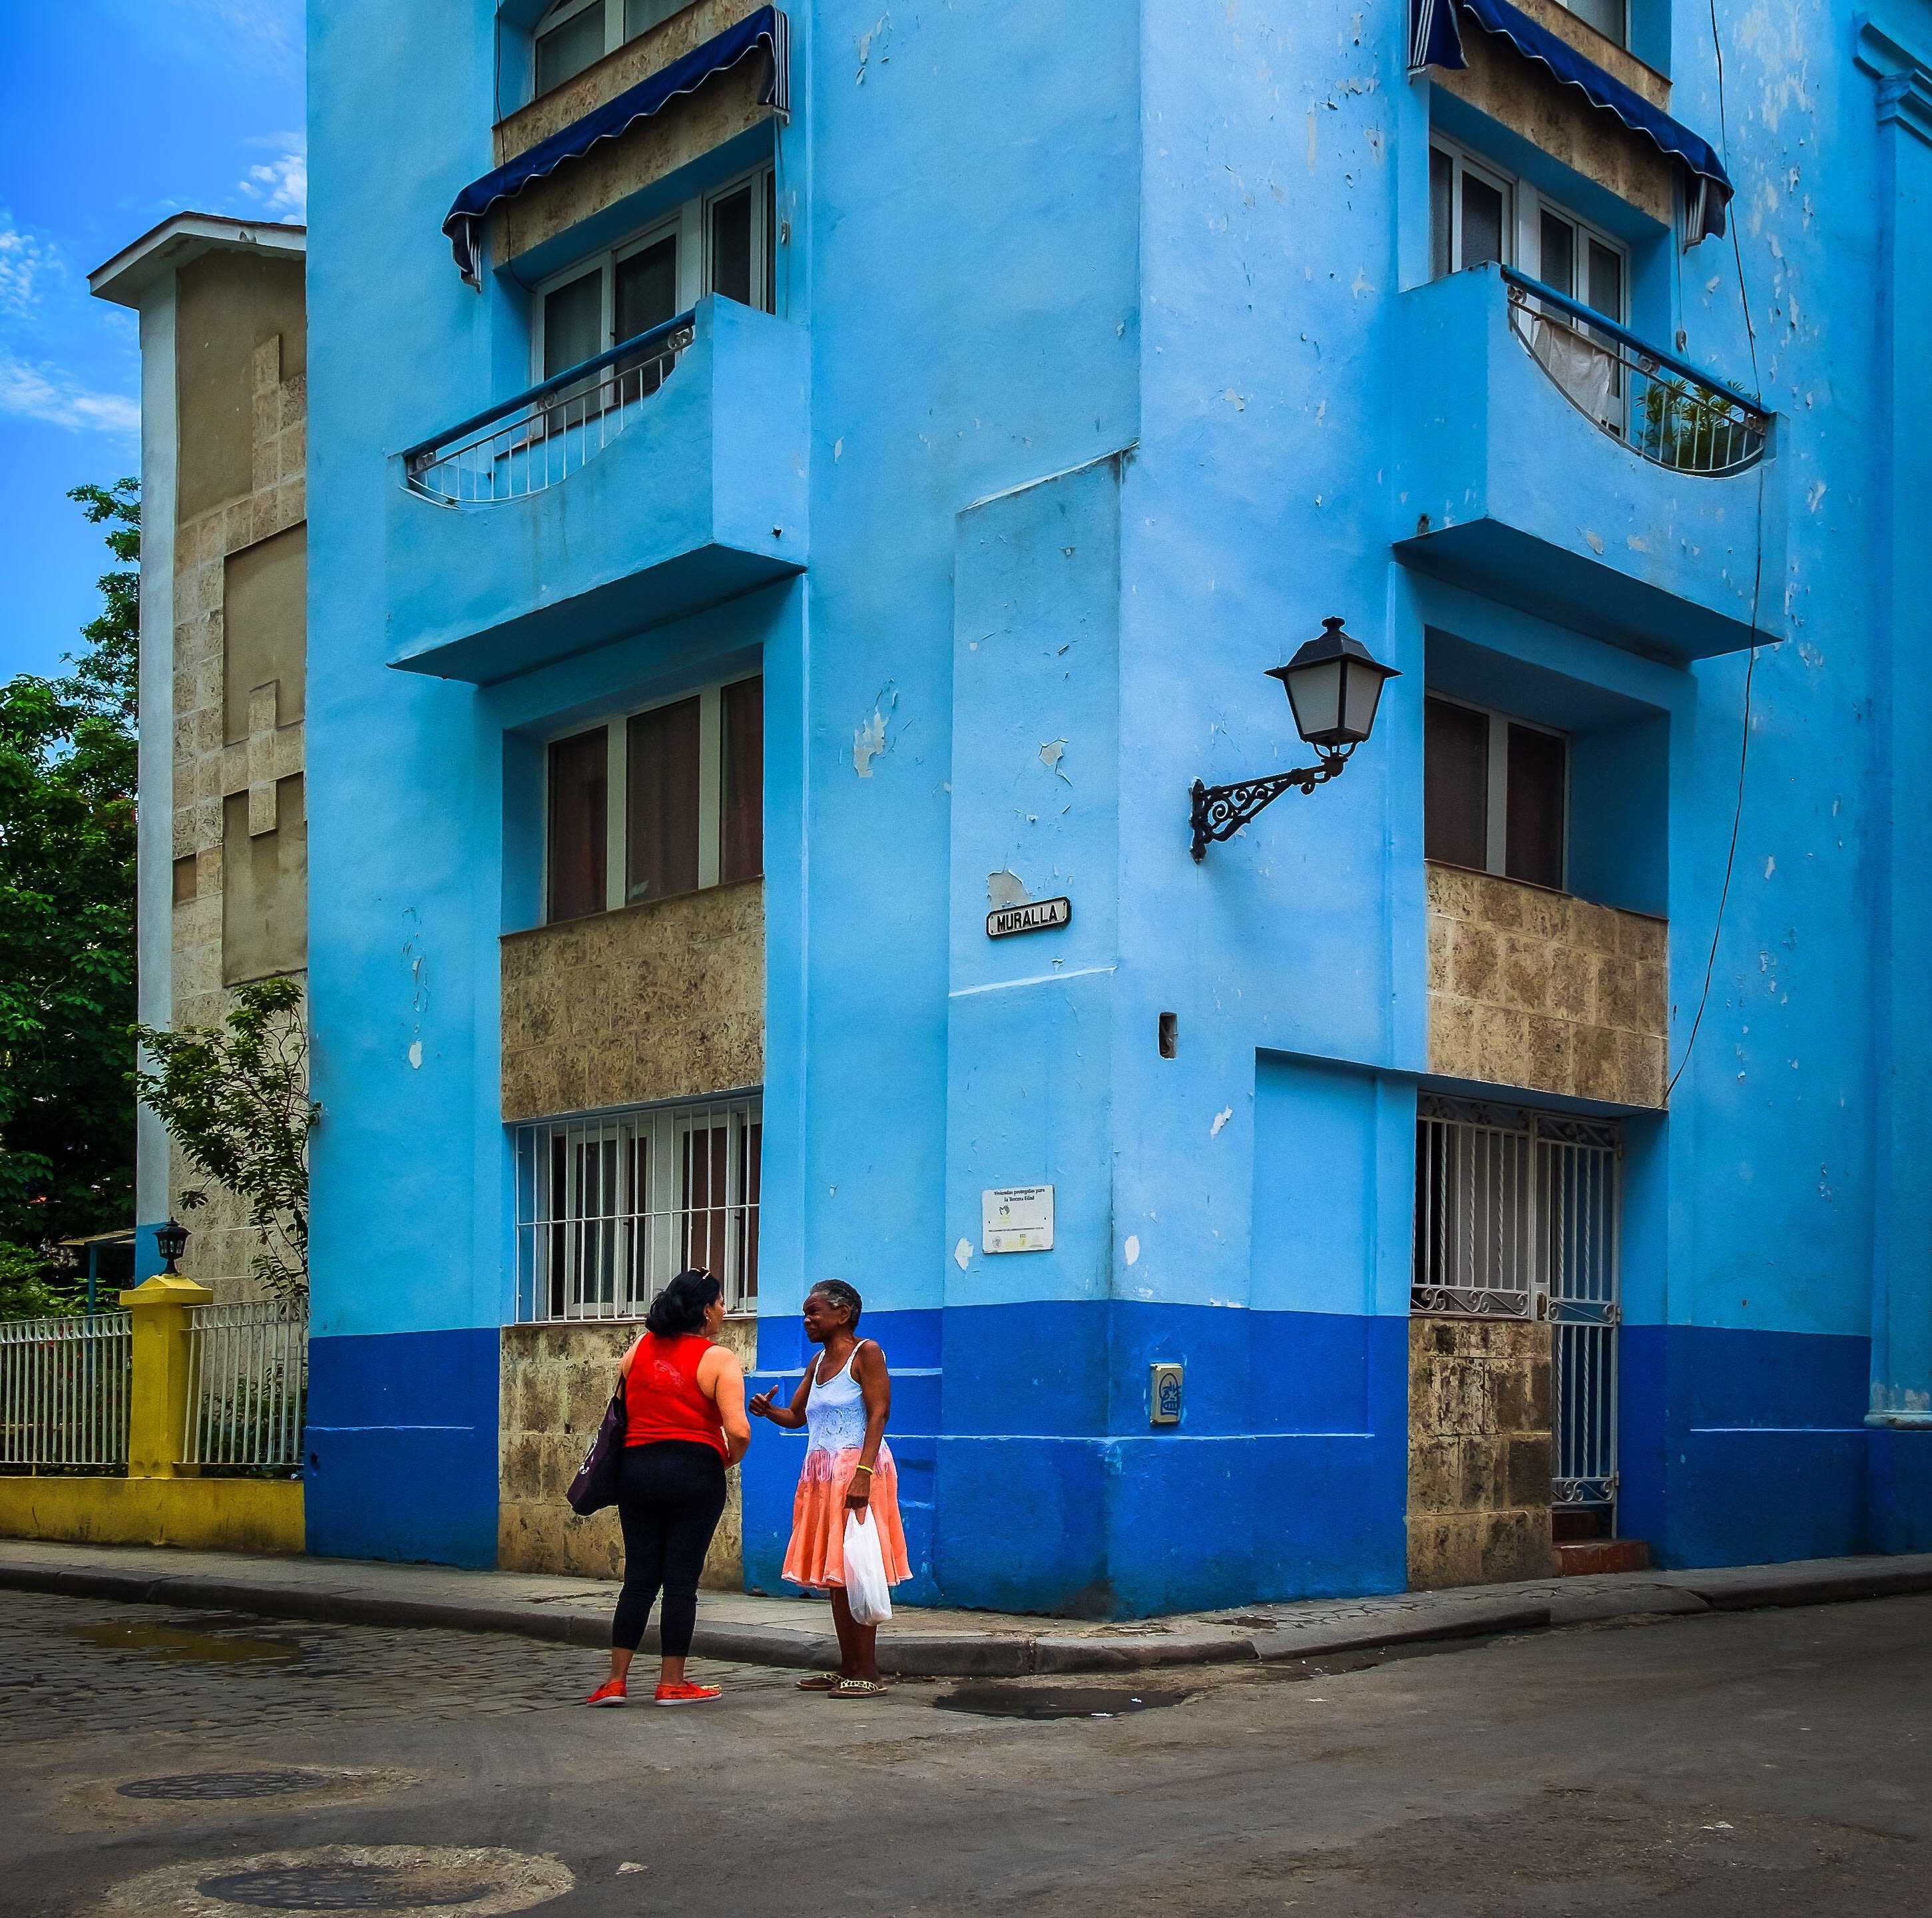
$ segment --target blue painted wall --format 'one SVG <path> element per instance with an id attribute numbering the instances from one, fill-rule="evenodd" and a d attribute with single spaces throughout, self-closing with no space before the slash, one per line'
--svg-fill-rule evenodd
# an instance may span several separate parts
<path id="1" fill-rule="evenodd" d="M 1644 0 L 1636 26 L 1675 113 L 1729 148 L 1736 250 L 1707 242 L 1680 259 L 1667 236 L 1406 74 L 1403 9 L 897 9 L 814 0 L 793 9 L 794 116 L 777 134 L 779 323 L 809 340 L 802 576 L 494 683 L 442 681 L 388 663 L 433 638 L 440 569 L 458 563 L 397 506 L 395 452 L 525 383 L 528 301 L 500 275 L 460 283 L 438 229 L 456 190 L 489 165 L 492 11 L 432 0 L 315 0 L 311 9 L 310 875 L 319 1549 L 470 1560 L 494 1484 L 494 1403 L 477 1382 L 510 1304 L 508 1154 L 498 1121 L 496 939 L 536 916 L 536 743 L 572 716 L 763 663 L 767 710 L 767 1079 L 760 1368 L 804 1362 L 793 1314 L 812 1280 L 844 1277 L 900 1371 L 895 1444 L 917 1574 L 912 1595 L 1047 1610 L 1128 1612 L 1400 1586 L 1415 1085 L 1426 1073 L 1420 710 L 1432 682 L 1573 729 L 1579 816 L 1572 871 L 1588 896 L 1669 917 L 1673 1064 L 1669 1121 L 1634 1121 L 1626 1175 L 1625 1521 L 1670 1563 L 1895 1546 L 1932 1529 L 1924 497 L 1931 170 L 1910 56 L 1932 58 L 1918 0 L 1862 41 L 1850 8 L 1717 12 Z M 1431 113 L 1630 240 L 1637 324 L 1778 414 L 1758 487 L 1688 494 L 1498 361 L 1477 276 L 1427 288 Z M 1305 758 L 1266 668 L 1344 613 L 1402 677 L 1346 776 L 1288 797 L 1198 866 L 1187 857 L 1186 793 Z M 1544 527 L 1527 572 L 1472 542 L 1454 564 L 1398 558 L 1424 426 L 1466 410 L 1495 511 Z M 774 1589 L 798 1454 L 761 1431 L 746 1471 L 747 1580 Z M 983 1187 L 1051 1181 L 1052 1253 L 988 1257 Z M 446 1533 L 414 1522 L 387 1489 L 468 1431 L 474 1467 Z M 988 875 L 1076 903 L 1065 930 L 986 939 Z M 1187 1368 L 1179 1429 L 1147 1424 L 1147 1364 Z M 1694 656 L 1753 601 L 1766 645 Z"/>

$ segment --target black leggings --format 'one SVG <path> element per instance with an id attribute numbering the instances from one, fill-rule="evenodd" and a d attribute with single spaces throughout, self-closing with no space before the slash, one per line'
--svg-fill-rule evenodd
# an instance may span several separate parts
<path id="1" fill-rule="evenodd" d="M 618 1508 L 625 1549 L 625 1576 L 611 1630 L 613 1647 L 634 1652 L 640 1643 L 650 1610 L 662 1586 L 661 1652 L 668 1658 L 688 1655 L 694 1628 L 698 1580 L 710 1544 L 726 1503 L 724 1462 L 716 1447 L 694 1442 L 665 1440 L 627 1448 L 620 1479 Z"/>

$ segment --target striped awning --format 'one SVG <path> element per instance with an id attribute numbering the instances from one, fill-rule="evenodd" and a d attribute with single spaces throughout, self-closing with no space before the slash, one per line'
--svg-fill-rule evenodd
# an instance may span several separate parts
<path id="1" fill-rule="evenodd" d="M 769 5 L 506 164 L 472 182 L 458 194 L 442 224 L 464 278 L 473 286 L 481 283 L 480 225 L 490 209 L 606 140 L 617 138 L 715 75 L 735 67 L 761 49 L 770 52 L 772 71 L 760 100 L 782 119 L 788 118 L 789 21 L 784 12 Z"/>
<path id="2" fill-rule="evenodd" d="M 1648 138 L 1682 169 L 1684 185 L 1686 246 L 1724 233 L 1733 185 L 1713 147 L 1505 0 L 1411 0 L 1410 71 L 1415 73 L 1432 66 L 1458 71 L 1467 66 L 1461 37 L 1465 14 L 1485 31 L 1510 41 L 1520 54 L 1545 66 L 1559 83 L 1577 87 L 1594 107 L 1614 116 L 1629 131 Z"/>

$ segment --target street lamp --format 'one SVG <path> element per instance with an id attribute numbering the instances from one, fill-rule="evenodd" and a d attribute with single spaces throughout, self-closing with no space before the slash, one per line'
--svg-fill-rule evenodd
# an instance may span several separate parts
<path id="1" fill-rule="evenodd" d="M 163 1274 L 178 1276 L 177 1261 L 184 1254 L 189 1235 L 188 1229 L 172 1218 L 155 1230 L 157 1248 L 164 1260 Z"/>
<path id="2" fill-rule="evenodd" d="M 1209 842 L 1226 840 L 1286 791 L 1298 788 L 1306 794 L 1338 775 L 1357 746 L 1370 737 L 1384 682 L 1400 673 L 1376 662 L 1361 644 L 1345 632 L 1341 617 L 1324 618 L 1323 633 L 1303 645 L 1286 665 L 1269 670 L 1268 676 L 1282 682 L 1300 736 L 1321 753 L 1319 764 L 1212 788 L 1196 779 L 1191 788 L 1192 857 L 1201 862 Z"/>

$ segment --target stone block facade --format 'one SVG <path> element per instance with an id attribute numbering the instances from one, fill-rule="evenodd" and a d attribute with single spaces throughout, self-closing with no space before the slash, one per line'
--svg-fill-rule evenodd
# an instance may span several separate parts
<path id="1" fill-rule="evenodd" d="M 506 936 L 502 940 L 502 1116 L 508 1121 L 712 1094 L 760 1085 L 764 1074 L 764 932 L 762 881 L 716 887 Z"/>
<path id="2" fill-rule="evenodd" d="M 1430 1589 L 1541 1577 L 1552 1570 L 1552 1337 L 1548 1324 L 1518 1319 L 1417 1316 L 1410 1321 L 1408 1576 L 1411 1589 Z"/>
<path id="3" fill-rule="evenodd" d="M 174 1027 L 218 1025 L 230 1008 L 236 983 L 280 972 L 301 975 L 306 967 L 306 826 L 304 802 L 306 377 L 302 370 L 284 375 L 284 337 L 278 332 L 256 344 L 245 360 L 246 404 L 237 405 L 220 383 L 219 346 L 182 391 L 230 432 L 247 434 L 249 490 L 178 521 L 174 550 L 172 1016 Z M 185 1186 L 205 1188 L 208 1202 L 188 1217 L 191 1232 L 183 1274 L 212 1286 L 222 1303 L 255 1295 L 249 1265 L 260 1247 L 238 1197 L 202 1176 L 177 1149 L 170 1150 L 170 1206 Z M 274 631 L 238 642 L 229 596 L 238 576 L 272 608 Z"/>
<path id="4" fill-rule="evenodd" d="M 1427 867 L 1429 1066 L 1435 1074 L 1523 1091 L 1553 1093 L 1629 1106 L 1661 1107 L 1665 1100 L 1667 1017 L 1667 924 L 1660 920 L 1592 904 L 1536 887 L 1452 866 Z"/>
<path id="5" fill-rule="evenodd" d="M 500 1376 L 499 1562 L 504 1568 L 618 1579 L 623 1571 L 621 1535 L 614 1510 L 580 1520 L 565 1502 L 565 1496 L 608 1406 L 620 1361 L 641 1328 L 637 1323 L 576 1322 L 510 1326 L 503 1329 Z M 728 1504 L 712 1544 L 702 1582 L 712 1589 L 738 1589 L 742 1583 L 742 1513 L 739 1473 L 728 1474 Z M 756 1320 L 728 1319 L 721 1340 L 748 1367 L 755 1360 Z"/>

